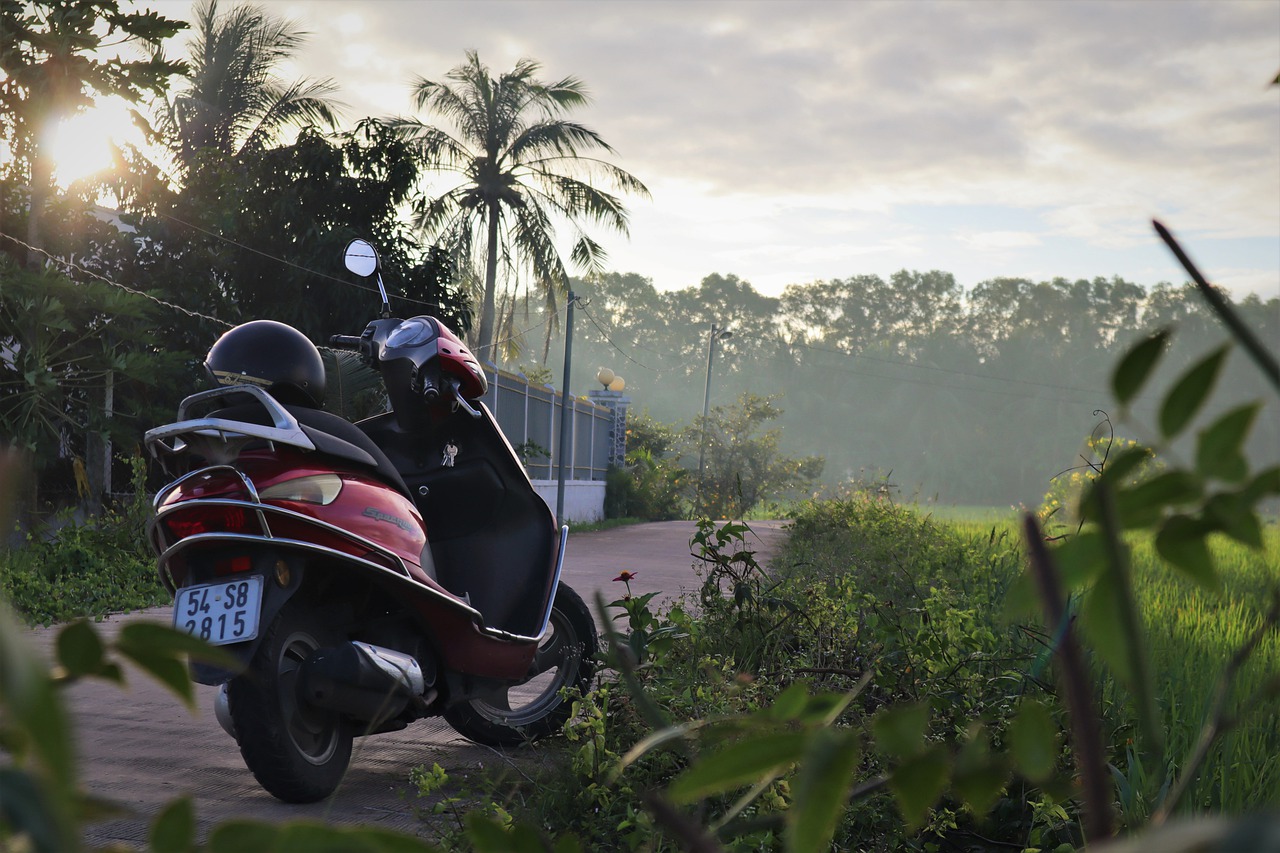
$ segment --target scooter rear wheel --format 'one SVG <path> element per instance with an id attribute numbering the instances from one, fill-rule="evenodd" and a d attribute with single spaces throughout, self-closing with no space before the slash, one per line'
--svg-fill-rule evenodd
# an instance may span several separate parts
<path id="1" fill-rule="evenodd" d="M 558 732 L 569 717 L 573 706 L 560 695 L 563 688 L 586 689 L 594 672 L 598 645 L 595 623 L 587 606 L 576 592 L 562 582 L 557 589 L 547 633 L 540 644 L 526 682 L 452 706 L 444 711 L 444 717 L 457 732 L 475 742 L 495 746 L 513 746 Z"/>
<path id="2" fill-rule="evenodd" d="M 321 616 L 299 602 L 289 601 L 273 621 L 246 672 L 229 683 L 229 705 L 242 757 L 262 787 L 278 799 L 292 803 L 316 802 L 327 797 L 335 791 L 349 765 L 353 736 L 350 724 L 337 713 L 312 707 L 300 700 L 297 689 L 301 665 L 314 650 L 340 643 L 345 639 L 328 630 Z"/>

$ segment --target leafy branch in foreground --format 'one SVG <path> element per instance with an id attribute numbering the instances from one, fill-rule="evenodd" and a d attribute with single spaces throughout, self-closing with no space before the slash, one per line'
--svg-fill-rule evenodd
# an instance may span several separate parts
<path id="1" fill-rule="evenodd" d="M 1112 835 L 1111 789 L 1105 774 L 1096 711 L 1088 693 L 1089 675 L 1059 590 L 1066 577 L 1071 591 L 1084 591 L 1078 609 L 1079 623 L 1098 655 L 1126 688 L 1134 706 L 1147 755 L 1164 765 L 1164 745 L 1145 643 L 1146 631 L 1135 598 L 1126 531 L 1150 531 L 1160 557 L 1208 593 L 1217 593 L 1221 581 L 1210 546 L 1212 536 L 1226 536 L 1258 552 L 1264 548 L 1259 508 L 1264 500 L 1280 495 L 1280 466 L 1252 472 L 1243 446 L 1263 404 L 1256 401 L 1228 411 L 1196 432 L 1194 466 L 1169 467 L 1134 482 L 1130 478 L 1149 456 L 1145 448 L 1131 448 L 1118 454 L 1089 485 L 1080 503 L 1086 524 L 1078 535 L 1048 549 L 1033 515 L 1025 518 L 1025 536 L 1049 626 L 1064 625 L 1057 651 L 1083 789 L 1088 838 L 1096 841 Z M 1169 818 L 1199 771 L 1216 739 L 1244 716 L 1280 695 L 1280 672 L 1227 709 L 1235 676 L 1263 639 L 1280 625 L 1280 590 L 1272 590 L 1272 603 L 1245 641 L 1225 665 L 1194 752 L 1180 762 L 1177 781 L 1165 791 L 1150 821 L 1158 826 Z M 1186 434 L 1207 402 L 1230 350 L 1230 345 L 1211 352 L 1182 373 L 1165 393 L 1158 407 L 1158 451 Z M 1168 347 L 1172 332 L 1163 330 L 1137 343 L 1123 356 L 1112 374 L 1112 393 L 1127 408 L 1147 384 Z M 1275 385 L 1274 360 L 1212 290 L 1166 229 L 1157 222 L 1156 229 L 1181 260 L 1233 335 Z"/>

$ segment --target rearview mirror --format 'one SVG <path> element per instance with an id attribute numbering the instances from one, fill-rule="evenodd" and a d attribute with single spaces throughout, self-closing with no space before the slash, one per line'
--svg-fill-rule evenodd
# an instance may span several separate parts
<path id="1" fill-rule="evenodd" d="M 351 272 L 362 277 L 370 276 L 378 269 L 379 261 L 376 249 L 367 241 L 360 239 L 355 239 L 348 244 L 344 254 L 345 266 Z"/>

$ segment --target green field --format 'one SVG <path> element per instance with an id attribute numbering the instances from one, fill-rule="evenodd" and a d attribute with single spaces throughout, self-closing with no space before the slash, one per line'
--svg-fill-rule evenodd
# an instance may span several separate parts
<path id="1" fill-rule="evenodd" d="M 1131 748 L 1135 722 L 1127 710 L 1125 691 L 1104 673 L 1099 684 L 1107 732 L 1111 739 L 1122 807 L 1138 812 L 1126 816 L 1137 821 L 1150 809 L 1170 774 L 1176 774 L 1193 749 L 1207 718 L 1219 679 L 1234 654 L 1258 627 L 1280 583 L 1280 530 L 1271 522 L 1264 531 L 1265 550 L 1258 552 L 1220 536 L 1212 540 L 1212 550 L 1221 578 L 1221 590 L 1208 592 L 1169 566 L 1157 555 L 1150 536 L 1136 535 L 1130 538 L 1135 593 L 1147 636 L 1147 647 L 1165 731 L 1165 760 L 1158 766 L 1145 766 Z M 1280 807 L 1280 727 L 1274 698 L 1245 717 L 1221 738 L 1182 805 L 1182 811 L 1221 811 L 1230 814 Z M 1227 706 L 1231 713 L 1248 697 L 1260 692 L 1267 680 L 1280 678 L 1280 632 L 1273 630 L 1258 646 L 1235 678 Z M 972 509 L 956 514 L 965 520 L 942 523 L 974 541 L 989 540 L 994 525 L 972 519 Z M 1016 536 L 1015 521 L 1007 521 L 994 527 Z"/>

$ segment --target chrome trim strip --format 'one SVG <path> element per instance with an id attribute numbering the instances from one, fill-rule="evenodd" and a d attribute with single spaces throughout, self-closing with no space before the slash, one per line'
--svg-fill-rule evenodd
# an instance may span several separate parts
<path id="1" fill-rule="evenodd" d="M 158 559 L 165 566 L 174 555 L 190 546 L 208 542 L 256 542 L 278 547 L 293 548 L 332 557 L 385 574 L 398 581 L 411 584 L 426 595 L 437 599 L 449 606 L 467 613 L 480 633 L 500 640 L 526 643 L 540 641 L 540 636 L 534 637 L 515 634 L 486 626 L 481 613 L 462 600 L 448 593 L 423 584 L 410 576 L 403 576 L 384 566 L 323 546 L 299 540 L 283 539 L 268 539 L 259 536 L 231 533 L 208 533 L 186 537 L 166 550 Z"/>
<path id="2" fill-rule="evenodd" d="M 246 534 L 234 534 L 272 542 L 295 541 L 279 539 L 272 535 L 270 528 L 265 519 L 266 515 L 279 515 L 316 527 L 355 543 L 374 553 L 381 555 L 398 567 L 400 572 L 407 578 L 412 579 L 409 569 L 400 556 L 380 545 L 353 532 L 302 513 L 269 504 L 248 502 L 226 498 L 194 499 L 170 505 L 157 513 L 156 522 L 172 513 L 193 505 L 237 507 L 254 511 L 260 518 L 264 535 Z M 183 542 L 197 537 L 186 537 Z M 338 554 L 345 553 L 329 549 Z"/>
<path id="3" fill-rule="evenodd" d="M 545 636 L 554 605 L 555 595 L 562 572 L 569 529 L 568 525 L 562 525 L 560 532 L 560 540 L 557 561 L 551 585 L 550 594 L 537 637 L 538 642 Z"/>

